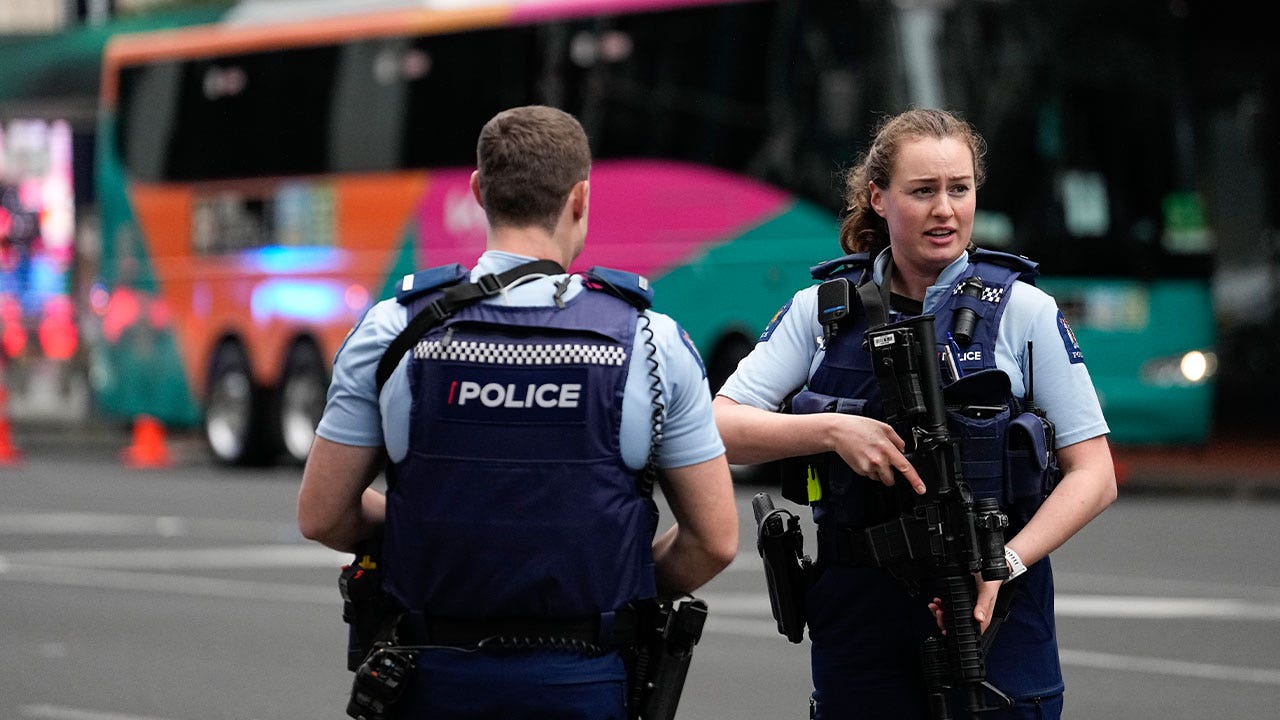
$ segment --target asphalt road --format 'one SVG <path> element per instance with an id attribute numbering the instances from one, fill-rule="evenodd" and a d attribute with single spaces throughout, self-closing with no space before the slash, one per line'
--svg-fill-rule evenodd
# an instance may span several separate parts
<path id="1" fill-rule="evenodd" d="M 0 718 L 65 720 L 264 720 L 268 718 L 342 718 L 351 677 L 345 669 L 345 633 L 335 579 L 345 557 L 301 539 L 293 523 L 297 469 L 233 472 L 190 460 L 172 469 L 126 470 L 109 454 L 66 443 L 0 472 L 0 608 Z M 1117 504 L 1054 556 L 1060 638 L 1068 688 L 1066 716 L 1078 719 L 1264 718 L 1280 716 L 1280 559 L 1276 501 L 1265 498 L 1123 493 Z M 681 720 L 807 718 L 807 644 L 790 644 L 774 630 L 756 550 L 748 500 L 760 487 L 738 487 L 743 549 L 732 567 L 699 592 L 712 611 L 679 708 Z"/>

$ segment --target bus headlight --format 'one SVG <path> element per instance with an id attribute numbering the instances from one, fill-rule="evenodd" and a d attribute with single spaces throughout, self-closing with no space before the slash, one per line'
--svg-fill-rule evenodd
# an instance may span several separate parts
<path id="1" fill-rule="evenodd" d="M 1193 350 L 1179 356 L 1172 356 L 1154 359 L 1143 365 L 1141 372 L 1142 378 L 1149 383 L 1162 386 L 1191 386 L 1200 384 L 1206 381 L 1216 373 L 1218 361 L 1216 355 L 1212 352 Z"/>

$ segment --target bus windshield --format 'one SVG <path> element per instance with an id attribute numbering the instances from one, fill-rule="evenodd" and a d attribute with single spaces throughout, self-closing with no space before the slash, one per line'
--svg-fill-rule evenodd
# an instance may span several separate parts
<path id="1" fill-rule="evenodd" d="M 1212 269 L 1210 236 L 1195 183 L 1190 107 L 1186 81 L 1183 19 L 1145 3 L 1115 5 L 1088 2 L 1067 4 L 1007 3 L 959 3 L 944 22 L 968 29 L 970 36 L 959 44 L 954 99 L 989 140 L 988 182 L 979 195 L 986 221 L 980 241 L 1033 257 L 1054 275 L 1109 274 L 1126 277 L 1207 277 Z"/>

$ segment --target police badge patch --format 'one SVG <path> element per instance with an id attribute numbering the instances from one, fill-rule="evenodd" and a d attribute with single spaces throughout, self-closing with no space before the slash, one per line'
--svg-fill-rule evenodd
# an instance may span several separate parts
<path id="1" fill-rule="evenodd" d="M 1080 363 L 1084 362 L 1083 355 L 1073 331 L 1060 309 L 1057 315 L 1057 321 L 1058 329 L 1063 341 L 1070 363 Z"/>
<path id="2" fill-rule="evenodd" d="M 773 332 L 776 328 L 791 306 L 792 300 L 789 299 L 775 314 L 759 337 L 758 342 L 765 342 L 769 340 Z"/>
<path id="3" fill-rule="evenodd" d="M 684 328 L 677 323 L 676 325 L 681 339 L 683 343 L 696 360 L 701 371 L 704 379 L 707 377 L 706 369 L 703 361 L 692 338 Z"/>

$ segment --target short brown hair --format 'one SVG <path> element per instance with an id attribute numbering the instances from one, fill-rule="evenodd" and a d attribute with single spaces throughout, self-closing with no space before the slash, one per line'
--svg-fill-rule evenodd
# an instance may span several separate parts
<path id="1" fill-rule="evenodd" d="M 477 144 L 477 163 L 481 196 L 490 226 L 538 226 L 552 233 L 570 190 L 579 182 L 588 179 L 591 163 L 591 156 L 587 137 L 580 123 L 570 114 L 549 106 L 533 105 L 508 109 L 495 115 L 481 130 Z"/>
<path id="2" fill-rule="evenodd" d="M 906 141 L 924 138 L 954 138 L 968 145 L 973 158 L 975 187 L 980 187 L 985 179 L 985 155 L 987 147 L 985 141 L 972 125 L 951 112 L 934 109 L 913 109 L 882 119 L 877 127 L 870 148 L 846 174 L 845 185 L 846 193 L 845 214 L 840 231 L 841 248 L 849 253 L 868 252 L 874 255 L 890 244 L 887 222 L 876 213 L 870 204 L 869 181 L 882 189 L 888 188 L 901 147 Z"/>

